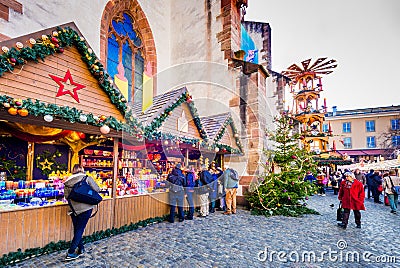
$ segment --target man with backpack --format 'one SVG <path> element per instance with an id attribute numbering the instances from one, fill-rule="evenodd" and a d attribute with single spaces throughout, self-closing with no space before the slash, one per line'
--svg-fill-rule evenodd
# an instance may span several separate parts
<path id="1" fill-rule="evenodd" d="M 239 177 L 237 171 L 231 168 L 227 167 L 223 174 L 224 178 L 224 187 L 226 194 L 225 200 L 226 202 L 226 212 L 222 213 L 225 215 L 236 214 L 236 197 L 239 180 Z"/>
<path id="2" fill-rule="evenodd" d="M 180 163 L 178 163 L 168 176 L 167 181 L 169 185 L 169 192 L 170 212 L 170 216 L 168 221 L 173 224 L 174 222 L 176 207 L 178 207 L 178 214 L 179 222 L 184 222 L 184 212 L 183 208 L 185 191 L 184 193 L 185 180 L 185 176 L 183 174 L 181 169 L 182 167 Z"/>

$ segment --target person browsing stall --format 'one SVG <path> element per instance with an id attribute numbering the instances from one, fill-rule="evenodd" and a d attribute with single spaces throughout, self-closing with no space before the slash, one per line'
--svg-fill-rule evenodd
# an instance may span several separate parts
<path id="1" fill-rule="evenodd" d="M 71 217 L 73 225 L 74 235 L 69 249 L 65 258 L 66 262 L 77 258 L 84 253 L 84 246 L 82 238 L 85 228 L 91 216 L 93 208 L 97 205 L 93 205 L 77 202 L 70 199 L 70 204 L 74 210 L 71 209 L 68 213 Z M 86 179 L 86 181 L 95 192 L 100 192 L 100 188 L 91 176 L 86 176 L 84 172 L 84 168 L 78 164 L 74 164 L 72 171 L 72 175 L 64 182 L 64 193 L 65 197 L 68 197 L 74 185 L 82 180 Z"/>

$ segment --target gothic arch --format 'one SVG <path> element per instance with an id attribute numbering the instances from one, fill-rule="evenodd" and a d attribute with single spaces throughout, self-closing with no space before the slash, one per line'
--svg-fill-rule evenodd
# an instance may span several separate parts
<path id="1" fill-rule="evenodd" d="M 134 26 L 141 38 L 143 43 L 144 49 L 144 53 L 145 65 L 150 62 L 152 69 L 152 73 L 154 76 L 157 72 L 157 60 L 156 49 L 153 36 L 152 31 L 149 24 L 145 14 L 137 0 L 112 0 L 114 1 L 109 1 L 106 5 L 102 16 L 100 34 L 100 55 L 101 61 L 106 67 L 107 53 L 108 27 L 113 16 L 121 12 L 125 12 L 129 14 L 133 19 Z M 156 91 L 155 82 L 153 91 L 155 96 Z"/>

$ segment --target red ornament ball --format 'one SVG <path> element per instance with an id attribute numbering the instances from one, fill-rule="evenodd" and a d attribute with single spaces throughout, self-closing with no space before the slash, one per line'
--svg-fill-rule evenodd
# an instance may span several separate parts
<path id="1" fill-rule="evenodd" d="M 78 135 L 80 139 L 85 139 L 86 136 L 85 133 L 81 132 L 78 132 Z"/>
<path id="2" fill-rule="evenodd" d="M 293 155 L 290 157 L 293 159 L 297 159 L 297 156 Z"/>

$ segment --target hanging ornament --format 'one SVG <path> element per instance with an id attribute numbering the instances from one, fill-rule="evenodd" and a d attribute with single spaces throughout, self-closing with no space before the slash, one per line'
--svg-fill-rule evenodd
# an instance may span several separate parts
<path id="1" fill-rule="evenodd" d="M 16 45 L 17 48 L 22 49 L 23 48 L 23 44 L 21 42 L 17 42 Z"/>
<path id="2" fill-rule="evenodd" d="M 87 120 L 87 116 L 83 114 L 81 114 L 79 118 L 80 121 L 82 122 L 86 122 Z"/>
<path id="3" fill-rule="evenodd" d="M 16 108 L 12 107 L 8 109 L 8 113 L 11 115 L 16 115 L 18 113 Z"/>
<path id="4" fill-rule="evenodd" d="M 30 44 L 35 45 L 36 44 L 36 40 L 34 38 L 30 38 L 29 40 Z"/>
<path id="5" fill-rule="evenodd" d="M 5 103 L 2 105 L 6 108 L 10 108 L 10 104 L 9 103 Z"/>
<path id="6" fill-rule="evenodd" d="M 168 145 L 169 144 L 168 140 L 165 140 L 164 143 L 164 145 Z"/>
<path id="7" fill-rule="evenodd" d="M 217 147 L 213 150 L 215 150 L 215 152 L 219 152 L 220 149 Z"/>
<path id="8" fill-rule="evenodd" d="M 44 118 L 44 120 L 47 122 L 52 122 L 54 120 L 53 116 L 48 114 L 49 115 L 45 115 Z"/>
<path id="9" fill-rule="evenodd" d="M 110 131 L 110 129 L 108 125 L 104 125 L 100 127 L 100 132 L 105 135 L 106 133 L 107 135 Z"/>
<path id="10" fill-rule="evenodd" d="M 78 132 L 78 135 L 81 140 L 85 139 L 86 136 L 85 133 L 81 132 Z"/>
<path id="11" fill-rule="evenodd" d="M 14 103 L 16 106 L 21 106 L 22 104 L 22 100 L 20 99 L 16 99 L 15 98 Z"/>
<path id="12" fill-rule="evenodd" d="M 29 113 L 27 109 L 19 109 L 18 112 L 19 115 L 23 117 L 27 116 Z"/>
<path id="13" fill-rule="evenodd" d="M 9 51 L 9 48 L 5 46 L 3 46 L 2 49 L 3 52 L 6 53 Z"/>
<path id="14" fill-rule="evenodd" d="M 236 133 L 234 135 L 235 138 L 238 138 L 240 136 L 238 135 L 240 134 Z M 267 137 L 267 134 L 266 135 Z"/>

